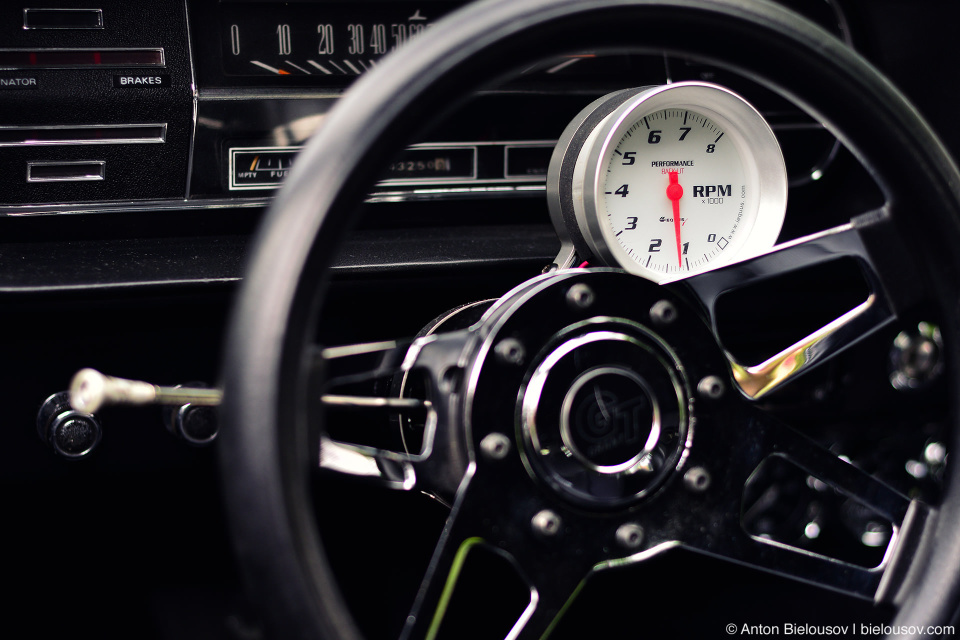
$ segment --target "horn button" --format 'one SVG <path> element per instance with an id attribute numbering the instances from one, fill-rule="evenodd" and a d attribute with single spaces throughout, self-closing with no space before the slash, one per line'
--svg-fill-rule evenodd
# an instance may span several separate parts
<path id="1" fill-rule="evenodd" d="M 556 338 L 556 343 L 535 368 L 522 394 L 520 427 L 526 456 L 533 473 L 565 496 L 585 505 L 616 506 L 643 496 L 659 485 L 677 464 L 689 425 L 685 391 L 678 362 L 661 339 L 644 327 L 624 319 L 602 317 L 571 327 Z"/>

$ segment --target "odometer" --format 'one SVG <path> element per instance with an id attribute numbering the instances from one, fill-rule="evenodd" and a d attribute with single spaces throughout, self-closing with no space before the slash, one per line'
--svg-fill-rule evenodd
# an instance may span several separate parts
<path id="1" fill-rule="evenodd" d="M 239 76 L 315 76 L 331 79 L 356 77 L 376 64 L 382 56 L 426 30 L 433 21 L 456 6 L 448 2 L 374 2 L 279 3 L 263 2 L 233 2 L 220 4 L 219 21 L 223 65 L 225 74 Z"/>

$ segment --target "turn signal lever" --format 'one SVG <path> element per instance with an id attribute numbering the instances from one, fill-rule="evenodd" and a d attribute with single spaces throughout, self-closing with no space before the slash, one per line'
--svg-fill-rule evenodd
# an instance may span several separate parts
<path id="1" fill-rule="evenodd" d="M 208 444 L 216 438 L 218 431 L 218 421 L 214 408 L 221 405 L 223 394 L 220 389 L 204 387 L 200 384 L 176 386 L 160 386 L 147 382 L 107 376 L 91 368 L 85 368 L 75 374 L 69 388 L 69 406 L 75 412 L 86 415 L 94 415 L 102 406 L 115 405 L 164 405 L 164 421 L 168 430 L 191 444 L 200 445 Z M 405 398 L 374 398 L 362 396 L 327 395 L 321 395 L 321 403 L 325 405 L 350 408 L 378 407 L 402 409 L 413 409 L 430 405 L 424 401 Z"/>
<path id="2" fill-rule="evenodd" d="M 146 405 L 155 404 L 172 406 L 188 404 L 209 407 L 220 405 L 223 393 L 218 389 L 179 386 L 175 387 L 163 387 L 146 382 L 108 376 L 90 368 L 85 368 L 75 374 L 70 386 L 70 404 L 77 412 L 94 413 L 102 406 L 115 404 L 128 405 Z"/>

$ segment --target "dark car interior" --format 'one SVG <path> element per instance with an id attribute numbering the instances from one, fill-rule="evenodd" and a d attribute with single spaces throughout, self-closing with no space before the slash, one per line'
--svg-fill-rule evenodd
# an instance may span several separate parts
<path id="1" fill-rule="evenodd" d="M 6 370 L 1 397 L 7 409 L 1 457 L 7 592 L 1 609 L 7 636 L 247 640 L 261 637 L 732 637 L 743 635 L 949 637 L 960 602 L 960 519 L 949 457 L 957 439 L 957 282 L 960 260 L 960 129 L 955 125 L 957 86 L 946 73 L 960 63 L 955 28 L 960 6 L 946 0 L 49 0 L 0 6 L 0 293 Z M 569 187 L 555 179 L 567 127 L 592 102 L 625 89 L 705 82 L 729 89 L 760 113 L 783 150 L 786 212 L 772 254 L 658 286 L 591 250 L 571 213 L 566 219 L 550 209 Z M 531 424 L 579 400 L 582 375 L 620 375 L 661 405 L 656 374 L 680 397 L 674 449 L 644 449 L 624 474 L 594 457 L 572 472 L 561 455 L 555 463 Z M 161 387 L 195 389 L 216 399 L 135 402 L 128 397 L 91 412 L 70 404 L 73 375 L 84 368 Z M 578 381 L 553 391 L 570 337 L 571 350 L 612 334 L 631 346 L 589 352 L 606 365 L 572 376 Z M 762 362 L 804 344 L 780 368 L 795 367 L 758 393 L 744 383 L 740 363 Z M 666 367 L 664 374 L 626 373 L 631 348 Z M 567 458 L 581 460 L 565 426 L 557 437 Z M 608 496 L 607 476 L 631 487 L 622 501 Z M 887 310 L 846 322 L 852 309 Z M 580 335 L 592 321 L 607 332 Z"/>

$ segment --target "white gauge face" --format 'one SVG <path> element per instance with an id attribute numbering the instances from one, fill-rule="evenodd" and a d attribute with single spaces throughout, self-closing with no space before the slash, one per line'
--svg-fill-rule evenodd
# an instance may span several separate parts
<path id="1" fill-rule="evenodd" d="M 677 280 L 760 254 L 774 245 L 782 225 L 786 202 L 786 174 L 781 153 L 773 133 L 757 111 L 733 92 L 706 83 L 682 83 L 640 91 L 598 123 L 579 151 L 574 172 L 573 203 L 579 228 L 592 254 L 604 262 L 661 283 Z"/>
<path id="2" fill-rule="evenodd" d="M 608 155 L 604 166 L 603 201 L 607 225 L 621 249 L 646 269 L 667 276 L 701 271 L 723 257 L 725 251 L 734 249 L 749 229 L 755 208 L 747 207 L 748 182 L 739 150 L 723 129 L 704 115 L 688 109 L 667 108 L 646 115 L 628 129 Z"/>

